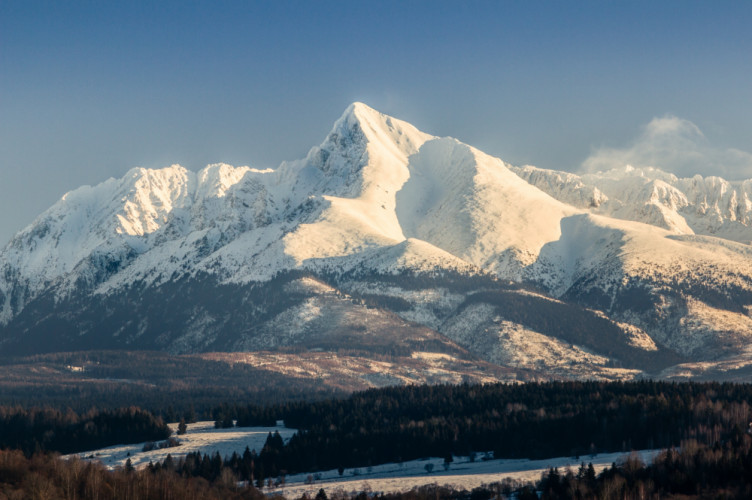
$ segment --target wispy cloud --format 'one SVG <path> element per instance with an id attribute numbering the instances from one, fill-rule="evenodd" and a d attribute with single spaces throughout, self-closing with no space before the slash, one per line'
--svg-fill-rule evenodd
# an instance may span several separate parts
<path id="1" fill-rule="evenodd" d="M 650 121 L 629 147 L 621 148 L 602 148 L 595 150 L 582 166 L 583 170 L 590 172 L 603 171 L 628 165 L 639 167 L 656 167 L 682 177 L 692 176 L 698 174 L 705 176 L 714 175 L 731 179 L 752 178 L 752 153 L 732 148 L 719 148 L 712 145 L 701 131 L 693 122 L 673 116 L 667 115 Z"/>

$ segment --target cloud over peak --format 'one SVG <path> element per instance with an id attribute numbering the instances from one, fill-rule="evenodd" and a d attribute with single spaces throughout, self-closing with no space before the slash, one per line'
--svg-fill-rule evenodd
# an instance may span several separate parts
<path id="1" fill-rule="evenodd" d="M 696 124 L 690 121 L 671 115 L 656 117 L 644 126 L 639 136 L 626 148 L 603 148 L 595 149 L 582 165 L 582 169 L 587 172 L 604 171 L 629 165 L 636 167 L 655 167 L 672 173 L 680 177 L 688 177 L 698 174 L 705 176 L 719 176 L 729 179 L 752 178 L 752 154 L 738 149 L 714 147 Z"/>

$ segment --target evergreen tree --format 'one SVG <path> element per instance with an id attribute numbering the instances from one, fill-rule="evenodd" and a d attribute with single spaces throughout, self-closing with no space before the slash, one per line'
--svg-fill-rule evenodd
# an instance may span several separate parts
<path id="1" fill-rule="evenodd" d="M 186 423 L 185 418 L 181 418 L 178 427 L 177 433 L 178 435 L 182 435 L 186 434 L 187 430 L 187 426 Z"/>

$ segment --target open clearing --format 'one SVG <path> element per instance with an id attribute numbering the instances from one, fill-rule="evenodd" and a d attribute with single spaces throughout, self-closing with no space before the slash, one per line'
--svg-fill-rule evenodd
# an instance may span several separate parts
<path id="1" fill-rule="evenodd" d="M 288 476 L 285 481 L 285 486 L 272 490 L 289 498 L 299 498 L 306 492 L 311 498 L 322 488 L 330 495 L 339 490 L 349 493 L 365 491 L 382 492 L 406 491 L 416 487 L 430 484 L 449 485 L 457 489 L 471 489 L 488 483 L 499 482 L 506 478 L 523 482 L 535 482 L 552 467 L 557 467 L 561 472 L 569 466 L 575 473 L 581 463 L 592 463 L 597 474 L 614 463 L 622 462 L 628 457 L 628 453 L 619 452 L 580 457 L 562 457 L 540 460 L 514 459 L 498 459 L 484 460 L 485 454 L 478 454 L 475 461 L 471 462 L 468 457 L 454 457 L 454 460 L 445 471 L 443 459 L 435 458 L 405 462 L 401 464 L 390 463 L 378 466 L 345 470 L 342 476 L 335 470 L 310 475 L 315 478 L 313 484 L 305 484 L 311 479 L 308 474 L 297 474 Z M 648 450 L 636 452 L 642 461 L 649 463 L 660 450 Z M 426 466 L 433 469 L 430 473 L 426 470 Z"/>
<path id="2" fill-rule="evenodd" d="M 213 454 L 217 451 L 223 458 L 231 456 L 233 452 L 243 453 L 246 447 L 252 450 L 261 451 L 269 433 L 278 431 L 286 443 L 297 430 L 287 428 L 283 426 L 269 427 L 256 427 L 221 429 L 215 429 L 213 421 L 204 421 L 187 425 L 187 434 L 177 436 L 177 423 L 169 424 L 173 432 L 173 436 L 179 440 L 180 445 L 175 447 L 143 451 L 145 443 L 126 445 L 117 445 L 101 449 L 73 454 L 66 457 L 77 456 L 84 459 L 93 459 L 99 461 L 111 469 L 124 466 L 129 457 L 134 468 L 141 468 L 147 466 L 149 462 L 162 462 L 169 454 L 174 458 L 183 457 L 189 453 L 199 451 L 203 454 Z"/>
<path id="3" fill-rule="evenodd" d="M 470 490 L 483 484 L 499 482 L 507 478 L 519 482 L 537 481 L 550 467 L 556 467 L 561 471 L 571 467 L 575 472 L 581 463 L 592 463 L 597 472 L 628 457 L 628 453 L 619 452 L 578 457 L 562 457 L 539 460 L 517 459 L 489 459 L 491 454 L 478 453 L 472 462 L 469 457 L 454 457 L 454 461 L 446 466 L 442 458 L 430 458 L 399 463 L 390 463 L 377 466 L 345 469 L 341 477 L 337 470 L 296 474 L 285 477 L 283 486 L 264 489 L 268 493 L 279 493 L 289 498 L 299 498 L 305 493 L 312 497 L 322 488 L 329 494 L 340 490 L 348 493 L 366 491 L 383 492 L 404 491 L 427 484 L 450 485 L 455 488 Z M 89 460 L 97 460 L 112 469 L 124 466 L 129 457 L 135 468 L 142 468 L 153 462 L 163 461 L 169 453 L 174 459 L 199 450 L 203 455 L 218 452 L 223 458 L 231 456 L 234 451 L 240 454 L 247 448 L 260 452 L 269 433 L 278 431 L 286 443 L 297 430 L 282 426 L 215 429 L 214 422 L 189 423 L 187 434 L 176 436 L 177 424 L 170 424 L 174 436 L 180 440 L 180 446 L 143 452 L 144 444 L 121 445 L 70 455 Z M 647 450 L 637 452 L 643 462 L 649 463 L 660 450 Z"/>

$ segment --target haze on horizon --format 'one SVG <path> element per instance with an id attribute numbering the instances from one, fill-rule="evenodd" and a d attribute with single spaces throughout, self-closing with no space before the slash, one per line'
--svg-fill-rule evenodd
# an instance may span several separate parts
<path id="1" fill-rule="evenodd" d="M 514 164 L 573 171 L 603 169 L 627 163 L 656 166 L 680 175 L 718 175 L 731 179 L 752 178 L 752 99 L 749 95 L 752 4 L 737 2 L 666 1 L 662 2 L 340 2 L 90 2 L 0 1 L 0 246 L 70 189 L 120 176 L 135 165 L 153 168 L 179 163 L 195 171 L 215 161 L 264 168 L 301 157 L 321 141 L 347 105 L 356 100 L 404 120 L 433 135 L 452 136 Z"/>

